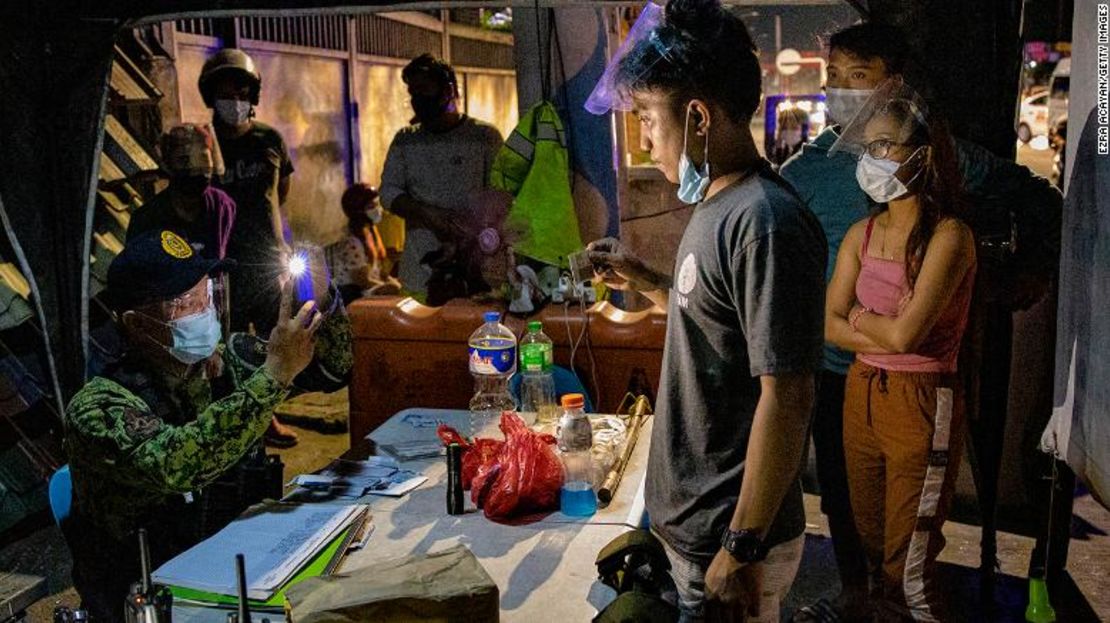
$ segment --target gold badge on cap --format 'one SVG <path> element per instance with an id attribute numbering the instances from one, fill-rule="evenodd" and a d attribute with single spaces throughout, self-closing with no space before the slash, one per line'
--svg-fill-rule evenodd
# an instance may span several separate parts
<path id="1" fill-rule="evenodd" d="M 177 234 L 171 231 L 163 231 L 161 234 L 161 241 L 163 250 L 168 254 L 179 259 L 186 259 L 192 256 L 194 252 L 190 245 L 182 238 Z"/>

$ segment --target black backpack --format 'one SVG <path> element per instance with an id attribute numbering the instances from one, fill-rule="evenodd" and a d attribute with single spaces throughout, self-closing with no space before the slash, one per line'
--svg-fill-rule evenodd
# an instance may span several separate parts
<path id="1" fill-rule="evenodd" d="M 673 623 L 679 619 L 678 609 L 672 604 L 664 600 L 662 595 L 674 586 L 669 574 L 670 563 L 661 544 L 648 530 L 639 529 L 622 534 L 610 542 L 599 552 L 596 562 L 600 581 L 617 592 L 619 596 L 593 619 L 594 623 Z"/>

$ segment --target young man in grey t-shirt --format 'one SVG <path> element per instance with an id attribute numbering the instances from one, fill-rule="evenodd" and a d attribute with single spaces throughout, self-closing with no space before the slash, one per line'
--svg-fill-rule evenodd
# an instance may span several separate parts
<path id="1" fill-rule="evenodd" d="M 678 198 L 696 205 L 676 256 L 674 281 L 652 271 L 611 238 L 591 244 L 591 258 L 610 287 L 638 290 L 669 311 L 660 390 L 647 473 L 646 501 L 654 532 L 662 539 L 670 559 L 683 620 L 777 621 L 779 602 L 790 588 L 800 560 L 805 522 L 798 476 L 823 342 L 825 242 L 818 222 L 757 153 L 748 125 L 760 99 L 760 69 L 744 23 L 717 4 L 668 6 L 663 20 L 619 61 L 613 90 L 624 90 L 641 124 L 642 145 L 669 181 L 679 183 Z"/>

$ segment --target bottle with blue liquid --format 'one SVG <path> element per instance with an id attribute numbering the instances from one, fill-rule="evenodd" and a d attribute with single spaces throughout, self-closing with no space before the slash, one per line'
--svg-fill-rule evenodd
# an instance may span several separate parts
<path id="1" fill-rule="evenodd" d="M 484 313 L 484 324 L 469 337 L 469 369 L 475 380 L 475 393 L 469 404 L 471 436 L 479 434 L 489 425 L 497 421 L 502 411 L 516 409 L 516 403 L 509 389 L 509 381 L 516 370 L 517 352 L 517 340 L 515 334 L 506 326 L 500 323 L 500 314 L 494 310 Z"/>
<path id="2" fill-rule="evenodd" d="M 559 423 L 558 442 L 564 469 L 564 481 L 560 494 L 560 511 L 569 516 L 587 517 L 593 515 L 597 509 L 597 500 L 593 482 L 592 441 L 592 426 L 583 409 L 584 399 L 582 394 L 566 394 L 562 398 L 563 415 Z"/>

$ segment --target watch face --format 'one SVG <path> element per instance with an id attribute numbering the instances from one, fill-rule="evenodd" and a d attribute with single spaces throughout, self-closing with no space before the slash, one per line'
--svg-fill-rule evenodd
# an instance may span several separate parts
<path id="1" fill-rule="evenodd" d="M 726 530 L 721 546 L 740 562 L 757 562 L 763 559 L 763 545 L 761 540 L 755 532 L 744 530 L 734 532 L 730 530 Z"/>

